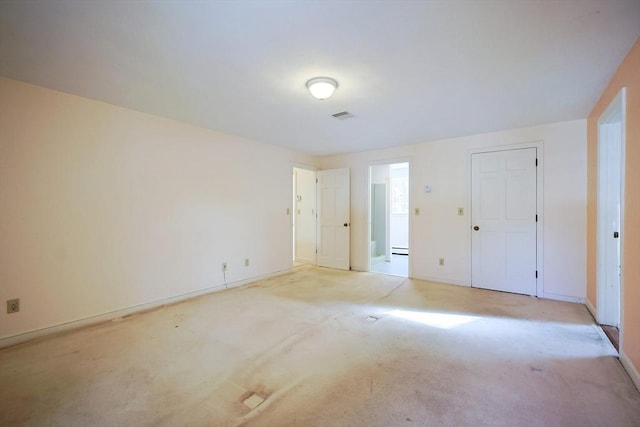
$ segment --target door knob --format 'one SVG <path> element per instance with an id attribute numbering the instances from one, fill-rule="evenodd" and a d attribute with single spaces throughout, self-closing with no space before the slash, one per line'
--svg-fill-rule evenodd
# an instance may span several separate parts
<path id="1" fill-rule="evenodd" d="M 473 227 L 473 230 L 478 231 L 479 229 L 479 225 L 478 227 L 477 225 Z"/>
<path id="2" fill-rule="evenodd" d="M 619 238 L 619 233 L 620 232 L 616 231 L 613 233 L 613 237 L 615 238 Z"/>
<path id="3" fill-rule="evenodd" d="M 343 223 L 344 227 L 348 227 L 348 223 L 344 223 L 344 225 Z"/>

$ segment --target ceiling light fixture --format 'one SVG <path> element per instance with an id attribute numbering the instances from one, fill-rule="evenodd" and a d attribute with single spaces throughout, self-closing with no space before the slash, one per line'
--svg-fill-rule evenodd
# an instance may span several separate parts
<path id="1" fill-rule="evenodd" d="M 313 96 L 321 101 L 330 97 L 338 86 L 338 82 L 334 79 L 327 77 L 317 77 L 311 79 L 307 81 L 306 85 L 308 89 Z"/>

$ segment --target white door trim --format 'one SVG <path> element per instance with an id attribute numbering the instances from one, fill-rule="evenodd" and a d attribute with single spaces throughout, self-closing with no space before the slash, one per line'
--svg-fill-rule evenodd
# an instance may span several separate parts
<path id="1" fill-rule="evenodd" d="M 365 181 L 365 194 L 367 194 L 367 231 L 365 234 L 366 241 L 364 242 L 366 265 L 366 271 L 371 271 L 370 243 L 371 239 L 371 200 L 372 196 L 371 191 L 371 168 L 374 166 L 387 165 L 401 163 L 408 163 L 409 167 L 409 203 L 408 234 L 409 244 L 408 267 L 408 278 L 413 278 L 412 263 L 413 256 L 411 249 L 413 246 L 413 236 L 412 229 L 413 215 L 411 214 L 413 211 L 413 169 L 411 157 L 395 157 L 387 159 L 379 159 L 370 161 L 367 167 L 367 178 Z"/>
<path id="2" fill-rule="evenodd" d="M 598 141 L 597 190 L 596 243 L 596 286 L 597 290 L 596 311 L 596 320 L 601 324 L 618 323 L 621 342 L 623 335 L 622 330 L 624 283 L 624 267 L 622 263 L 624 256 L 624 202 L 625 176 L 626 114 L 626 88 L 622 88 L 599 118 L 598 123 Z M 602 188 L 601 176 L 602 170 L 601 160 L 604 149 L 602 135 L 603 127 L 613 120 L 620 120 L 620 138 L 621 142 L 620 153 L 620 207 L 619 220 L 620 270 L 619 287 L 617 301 L 609 293 L 606 285 L 604 276 L 606 272 L 602 266 L 605 256 L 605 246 L 603 242 L 608 236 L 609 231 L 604 224 L 604 214 L 605 206 L 601 206 L 601 201 L 606 199 L 606 190 Z M 614 304 L 619 304 L 617 320 L 611 321 L 615 314 Z M 622 348 L 622 341 L 619 346 Z"/>
<path id="3" fill-rule="evenodd" d="M 500 151 L 504 151 L 528 148 L 536 148 L 537 152 L 538 166 L 536 176 L 536 203 L 538 219 L 536 226 L 536 267 L 538 274 L 536 282 L 536 297 L 555 299 L 560 299 L 561 296 L 545 294 L 544 289 L 544 236 L 543 232 L 544 226 L 544 195 L 543 188 L 544 154 L 543 149 L 544 141 L 535 141 L 496 146 L 471 148 L 468 150 L 466 170 L 467 175 L 467 194 L 468 206 L 467 211 L 471 213 L 472 199 L 472 176 L 471 167 L 473 154 L 477 154 Z M 472 273 L 472 243 L 471 234 L 472 230 L 471 215 L 467 215 L 467 221 L 469 256 L 469 286 L 472 282 L 471 271 Z"/>

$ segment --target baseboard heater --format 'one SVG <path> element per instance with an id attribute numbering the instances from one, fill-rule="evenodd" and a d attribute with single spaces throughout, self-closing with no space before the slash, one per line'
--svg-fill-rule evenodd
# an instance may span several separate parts
<path id="1" fill-rule="evenodd" d="M 409 248 L 397 247 L 392 247 L 392 254 L 399 255 L 408 255 Z"/>

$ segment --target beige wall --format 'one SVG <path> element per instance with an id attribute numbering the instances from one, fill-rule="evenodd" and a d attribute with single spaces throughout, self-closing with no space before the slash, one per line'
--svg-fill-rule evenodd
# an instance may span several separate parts
<path id="1" fill-rule="evenodd" d="M 597 192 L 597 153 L 598 119 L 622 88 L 626 86 L 626 119 L 625 174 L 623 256 L 622 264 L 623 272 L 623 312 L 621 334 L 621 356 L 628 358 L 634 366 L 636 371 L 640 370 L 640 187 L 640 39 L 638 39 L 594 107 L 588 118 L 588 247 L 587 296 L 592 305 L 597 308 L 596 269 L 596 226 L 597 216 L 596 212 Z"/>
<path id="2" fill-rule="evenodd" d="M 0 299 L 21 298 L 21 312 L 9 315 L 0 309 L 0 338 L 7 337 L 223 285 L 222 261 L 229 262 L 228 283 L 291 269 L 292 257 L 291 218 L 285 211 L 292 206 L 292 163 L 309 164 L 313 159 L 285 149 L 256 142 L 7 79 L 0 79 Z M 244 258 L 250 258 L 250 266 L 244 267 Z"/>
<path id="3" fill-rule="evenodd" d="M 580 302 L 584 301 L 586 289 L 586 119 L 429 142 L 390 149 L 326 157 L 319 159 L 323 169 L 349 167 L 351 172 L 351 265 L 358 270 L 367 270 L 368 243 L 369 165 L 410 161 L 410 212 L 420 207 L 420 215 L 409 215 L 410 238 L 409 246 L 412 277 L 468 286 L 471 282 L 470 165 L 470 151 L 492 147 L 509 147 L 515 144 L 542 142 L 544 154 L 539 154 L 543 170 L 544 208 L 540 213 L 543 221 L 544 251 L 541 274 L 544 281 L 541 297 Z M 431 193 L 424 193 L 424 185 L 431 185 Z M 464 208 L 465 216 L 459 216 L 457 212 L 459 207 Z M 445 266 L 439 266 L 437 260 L 445 257 Z"/>

